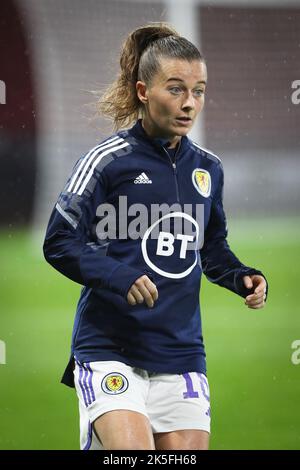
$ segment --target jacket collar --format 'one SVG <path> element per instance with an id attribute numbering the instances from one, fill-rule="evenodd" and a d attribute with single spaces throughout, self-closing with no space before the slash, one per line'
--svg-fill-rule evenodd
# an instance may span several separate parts
<path id="1" fill-rule="evenodd" d="M 158 148 L 159 148 L 160 151 L 162 147 L 167 147 L 168 139 L 156 138 L 150 137 L 145 131 L 142 125 L 142 121 L 140 118 L 128 132 L 132 135 L 139 140 L 141 140 L 145 143 L 147 143 Z M 188 144 L 189 139 L 185 136 L 182 136 L 181 139 L 180 144 L 180 148 L 178 153 L 181 153 Z"/>

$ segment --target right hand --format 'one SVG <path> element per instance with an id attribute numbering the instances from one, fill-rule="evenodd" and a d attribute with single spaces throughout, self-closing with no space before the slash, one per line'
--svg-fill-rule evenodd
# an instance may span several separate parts
<path id="1" fill-rule="evenodd" d="M 155 284 L 151 281 L 147 275 L 143 275 L 135 281 L 130 288 L 127 295 L 127 300 L 130 305 L 134 305 L 143 303 L 145 301 L 148 307 L 151 308 L 154 306 L 154 302 L 158 299 L 158 292 Z"/>

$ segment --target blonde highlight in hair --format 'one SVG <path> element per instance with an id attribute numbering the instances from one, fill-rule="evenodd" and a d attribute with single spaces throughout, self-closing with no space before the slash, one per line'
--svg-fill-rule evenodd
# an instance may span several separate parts
<path id="1" fill-rule="evenodd" d="M 161 57 L 169 57 L 190 60 L 204 60 L 196 47 L 186 39 L 181 37 L 173 28 L 166 23 L 151 23 L 131 32 L 123 44 L 120 56 L 120 71 L 118 77 L 105 91 L 97 103 L 97 110 L 102 114 L 112 119 L 116 130 L 121 128 L 128 127 L 140 117 L 143 106 L 137 95 L 136 88 L 136 81 L 141 80 L 149 85 L 153 77 L 158 70 L 160 65 L 159 61 Z"/>

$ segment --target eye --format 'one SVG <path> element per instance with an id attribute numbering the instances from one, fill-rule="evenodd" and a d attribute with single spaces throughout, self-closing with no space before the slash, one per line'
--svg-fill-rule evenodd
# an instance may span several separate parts
<path id="1" fill-rule="evenodd" d="M 205 91 L 201 89 L 196 89 L 195 91 L 194 89 L 194 94 L 195 96 L 200 97 L 200 96 L 204 95 L 204 93 Z"/>
<path id="2" fill-rule="evenodd" d="M 177 95 L 181 93 L 182 91 L 182 89 L 178 86 L 172 86 L 174 87 L 170 87 L 169 90 L 172 94 Z"/>

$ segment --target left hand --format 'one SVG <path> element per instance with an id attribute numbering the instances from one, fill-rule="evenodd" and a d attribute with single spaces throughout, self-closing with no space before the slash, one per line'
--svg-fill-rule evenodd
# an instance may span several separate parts
<path id="1" fill-rule="evenodd" d="M 249 289 L 254 288 L 254 293 L 248 295 L 245 299 L 245 304 L 249 308 L 258 309 L 264 307 L 265 303 L 266 295 L 266 285 L 267 287 L 266 280 L 260 275 L 251 275 L 249 276 L 244 276 L 243 279 L 244 285 Z"/>

